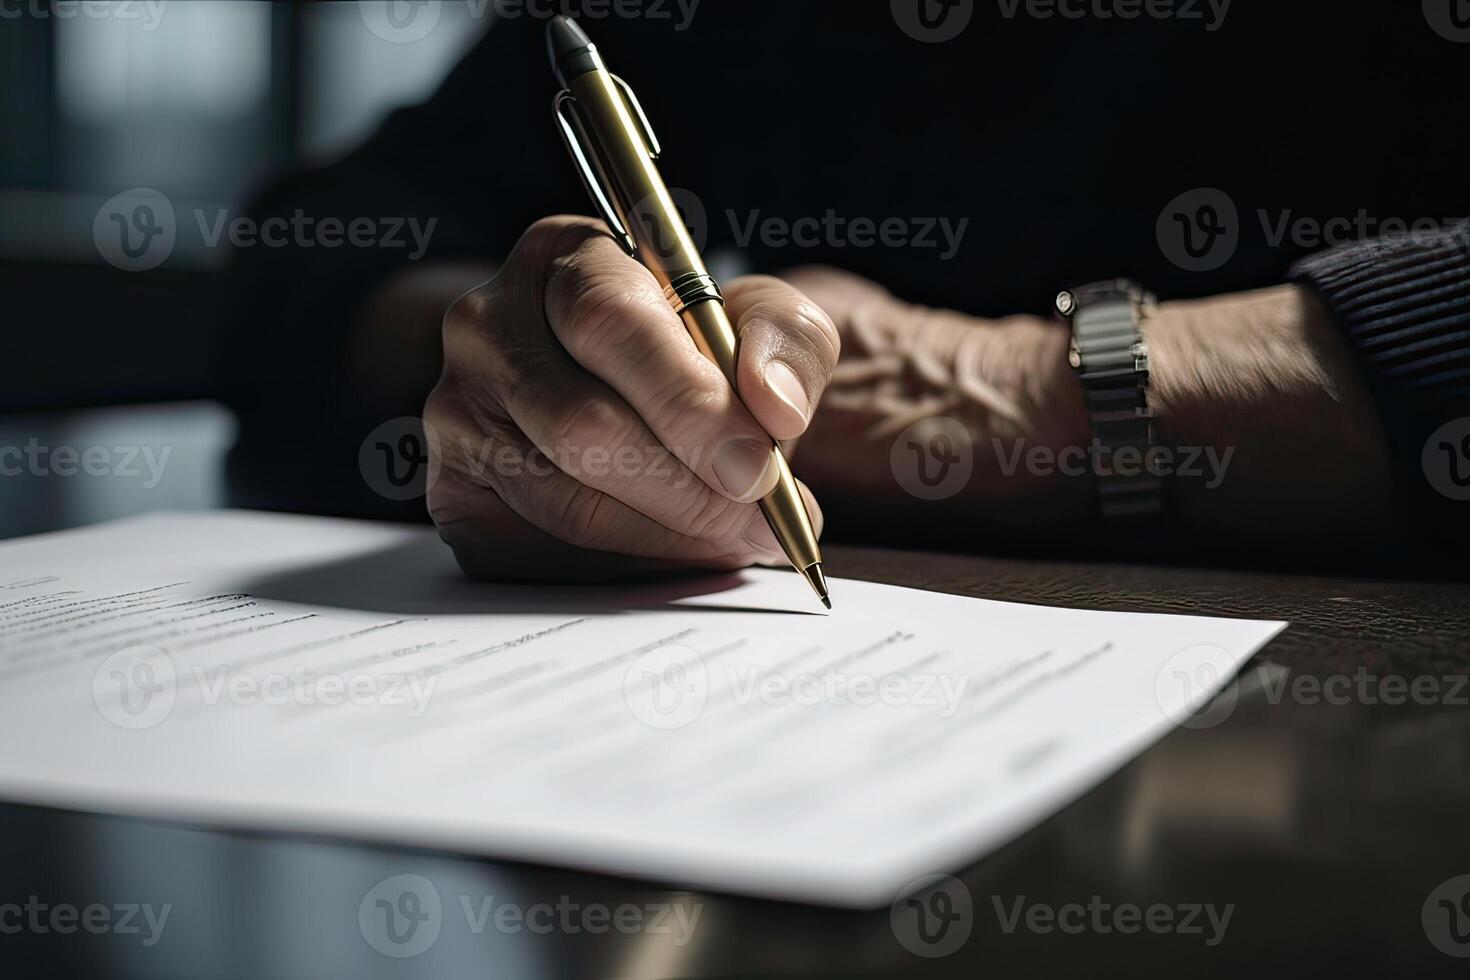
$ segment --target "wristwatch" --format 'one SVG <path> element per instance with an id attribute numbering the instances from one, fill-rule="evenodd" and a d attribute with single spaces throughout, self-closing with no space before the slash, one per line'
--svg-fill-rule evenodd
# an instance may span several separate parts
<path id="1" fill-rule="evenodd" d="M 1140 328 L 1156 303 L 1153 296 L 1129 280 L 1111 280 L 1062 291 L 1056 298 L 1056 311 L 1071 327 L 1070 361 L 1082 385 L 1093 435 L 1089 458 L 1096 481 L 1099 513 L 1105 521 L 1147 522 L 1162 512 L 1162 483 L 1154 459 L 1154 415 L 1150 409 L 1148 395 L 1150 380 L 1149 353 Z"/>

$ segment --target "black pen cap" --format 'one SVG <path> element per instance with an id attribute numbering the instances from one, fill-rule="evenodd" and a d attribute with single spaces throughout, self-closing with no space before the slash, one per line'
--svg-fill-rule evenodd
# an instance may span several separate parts
<path id="1" fill-rule="evenodd" d="M 569 88 L 572 80 L 602 66 L 594 45 L 584 30 L 572 18 L 565 16 L 556 16 L 549 21 L 546 34 L 549 57 L 558 81 L 564 88 Z"/>

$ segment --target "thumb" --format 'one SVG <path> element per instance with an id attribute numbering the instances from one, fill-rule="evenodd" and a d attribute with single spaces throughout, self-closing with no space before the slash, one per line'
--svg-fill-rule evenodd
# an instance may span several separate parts
<path id="1" fill-rule="evenodd" d="M 795 287 L 772 277 L 754 276 L 733 280 L 726 289 L 726 298 L 739 338 L 737 386 L 741 399 L 758 422 L 777 440 L 793 439 L 803 434 L 829 381 L 840 351 L 840 338 L 830 317 Z"/>

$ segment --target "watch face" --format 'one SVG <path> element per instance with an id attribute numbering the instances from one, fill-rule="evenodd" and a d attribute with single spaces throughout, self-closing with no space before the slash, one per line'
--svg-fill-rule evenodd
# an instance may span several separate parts
<path id="1" fill-rule="evenodd" d="M 1125 300 L 1138 304 L 1148 295 L 1142 286 L 1132 280 L 1120 279 L 1097 282 L 1066 290 L 1062 295 L 1069 296 L 1072 314 L 1076 312 L 1078 308 L 1098 303 L 1120 300 Z"/>

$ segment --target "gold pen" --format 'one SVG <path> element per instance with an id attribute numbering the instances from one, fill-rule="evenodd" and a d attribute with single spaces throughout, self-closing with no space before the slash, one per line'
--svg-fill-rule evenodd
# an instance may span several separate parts
<path id="1" fill-rule="evenodd" d="M 652 272 L 700 351 L 718 366 L 736 391 L 737 337 L 729 319 L 719 287 L 707 270 L 654 162 L 660 153 L 659 144 L 635 94 L 625 82 L 608 71 L 595 46 L 574 20 L 558 15 L 547 26 L 548 47 L 555 74 L 563 89 L 555 99 L 555 113 L 563 138 L 597 210 L 623 248 Z M 771 451 L 780 477 L 774 489 L 758 504 L 784 551 L 827 608 L 831 608 L 820 552 L 808 513 L 787 463 L 773 440 Z"/>

